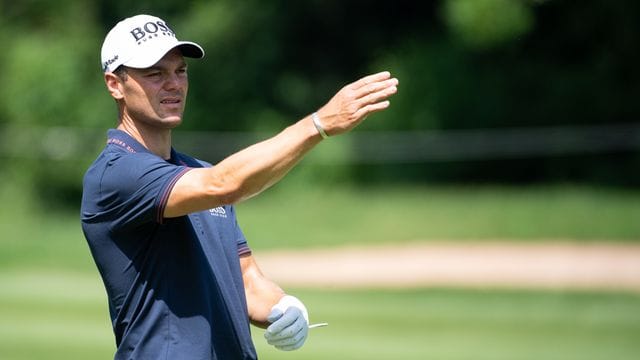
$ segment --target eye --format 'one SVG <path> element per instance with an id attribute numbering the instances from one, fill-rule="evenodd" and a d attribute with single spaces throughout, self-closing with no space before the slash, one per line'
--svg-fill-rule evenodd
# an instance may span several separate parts
<path id="1" fill-rule="evenodd" d="M 144 76 L 147 77 L 158 77 L 162 74 L 159 72 L 150 72 L 152 73 L 148 73 Z"/>

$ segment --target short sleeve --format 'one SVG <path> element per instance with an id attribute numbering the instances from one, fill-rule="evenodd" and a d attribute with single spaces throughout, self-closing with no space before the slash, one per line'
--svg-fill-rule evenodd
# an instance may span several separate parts
<path id="1" fill-rule="evenodd" d="M 135 226 L 145 223 L 152 222 L 162 223 L 164 210 L 170 193 L 180 177 L 191 169 L 188 167 L 171 164 L 152 154 L 140 153 L 134 153 L 116 157 L 108 162 L 100 181 L 98 198 L 97 202 L 99 210 L 105 213 L 111 220 L 113 230 Z"/>
<path id="2" fill-rule="evenodd" d="M 229 206 L 229 211 L 232 215 L 234 223 L 234 229 L 238 252 L 238 256 L 246 255 L 250 255 L 252 252 L 244 235 L 237 221 L 235 210 L 234 206 Z"/>

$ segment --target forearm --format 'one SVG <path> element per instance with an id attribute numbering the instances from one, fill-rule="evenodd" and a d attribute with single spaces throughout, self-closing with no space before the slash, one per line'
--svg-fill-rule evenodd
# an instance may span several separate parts
<path id="1" fill-rule="evenodd" d="M 251 323 L 256 326 L 263 328 L 266 328 L 269 324 L 267 318 L 270 313 L 273 306 L 278 303 L 279 300 L 286 295 L 280 287 L 270 280 L 260 274 L 250 279 L 245 278 L 245 294 L 247 298 L 248 313 Z"/>
<path id="2" fill-rule="evenodd" d="M 222 190 L 227 198 L 227 203 L 234 203 L 244 200 L 260 193 L 280 180 L 315 146 L 322 140 L 312 123 L 311 118 L 307 117 L 288 127 L 277 135 L 271 138 L 251 146 L 225 159 L 209 170 L 209 183 L 220 184 L 227 190 Z"/>
<path id="3" fill-rule="evenodd" d="M 285 296 L 285 292 L 276 284 L 264 276 L 252 255 L 243 255 L 240 259 L 249 317 L 252 324 L 265 329 L 269 324 L 267 318 L 272 308 L 281 298 Z"/>
<path id="4" fill-rule="evenodd" d="M 267 319 L 273 306 L 278 303 L 279 300 L 286 295 L 279 287 L 275 286 L 269 288 L 267 292 L 258 293 L 252 292 L 247 294 L 248 309 L 250 321 L 253 325 L 264 329 L 268 327 L 270 323 Z"/>
<path id="5" fill-rule="evenodd" d="M 284 176 L 316 145 L 322 140 L 311 120 L 309 116 L 288 127 L 274 137 L 255 144 L 228 157 L 213 167 L 193 169 L 182 176 L 175 185 L 171 193 L 164 213 L 164 217 L 175 217 L 223 205 L 234 204 L 258 194 L 274 184 Z"/>

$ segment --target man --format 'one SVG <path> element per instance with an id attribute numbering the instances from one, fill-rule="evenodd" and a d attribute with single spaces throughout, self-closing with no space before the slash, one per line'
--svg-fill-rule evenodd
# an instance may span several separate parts
<path id="1" fill-rule="evenodd" d="M 181 123 L 188 88 L 187 65 L 183 57 L 202 58 L 205 52 L 196 43 L 177 40 L 173 31 L 162 19 L 148 15 L 138 15 L 121 21 L 106 35 L 101 54 L 106 87 L 118 106 L 119 116 L 117 128 L 109 131 L 106 147 L 85 174 L 81 214 L 83 231 L 106 288 L 111 318 L 117 345 L 115 359 L 253 359 L 257 358 L 250 334 L 250 322 L 266 329 L 266 341 L 282 350 L 294 350 L 303 345 L 308 333 L 308 314 L 302 302 L 284 291 L 262 274 L 236 221 L 233 204 L 258 194 L 279 180 L 310 150 L 326 137 L 348 132 L 369 114 L 389 107 L 387 98 L 396 92 L 398 81 L 385 72 L 366 77 L 343 88 L 322 108 L 287 128 L 272 138 L 249 147 L 212 166 L 176 151 L 171 146 L 171 131 Z"/>

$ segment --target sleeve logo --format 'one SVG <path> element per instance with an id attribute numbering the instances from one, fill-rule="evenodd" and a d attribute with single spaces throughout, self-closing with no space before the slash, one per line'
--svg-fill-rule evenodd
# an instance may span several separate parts
<path id="1" fill-rule="evenodd" d="M 215 207 L 217 208 L 209 209 L 209 213 L 213 216 L 225 218 L 227 218 L 226 210 L 222 207 Z"/>

